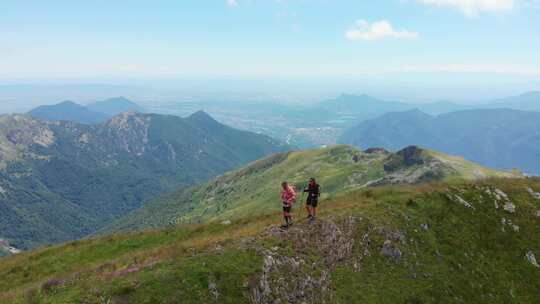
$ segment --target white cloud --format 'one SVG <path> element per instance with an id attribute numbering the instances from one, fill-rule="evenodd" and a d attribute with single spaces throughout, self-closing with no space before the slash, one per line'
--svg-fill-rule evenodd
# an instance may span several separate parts
<path id="1" fill-rule="evenodd" d="M 427 5 L 431 5 L 445 7 L 453 7 L 458 9 L 468 16 L 474 16 L 482 12 L 500 12 L 509 11 L 515 8 L 519 0 L 416 0 L 419 2 Z"/>
<path id="2" fill-rule="evenodd" d="M 227 0 L 227 5 L 230 7 L 234 7 L 238 6 L 238 4 L 237 0 Z"/>
<path id="3" fill-rule="evenodd" d="M 371 23 L 364 20 L 360 20 L 356 22 L 355 27 L 350 29 L 345 33 L 345 37 L 350 40 L 354 41 L 361 40 L 377 40 L 387 38 L 408 39 L 420 37 L 419 33 L 405 30 L 395 30 L 391 24 L 391 23 L 385 20 L 382 20 Z"/>

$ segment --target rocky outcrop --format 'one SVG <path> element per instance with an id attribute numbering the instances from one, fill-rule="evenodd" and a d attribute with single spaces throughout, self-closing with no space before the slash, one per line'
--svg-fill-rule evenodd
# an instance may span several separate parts
<path id="1" fill-rule="evenodd" d="M 536 199 L 540 200 L 540 193 L 536 192 L 532 189 L 531 188 L 527 188 L 527 190 L 532 197 Z"/>
<path id="2" fill-rule="evenodd" d="M 403 232 L 387 227 L 373 227 L 366 223 L 364 219 L 352 216 L 341 220 L 319 220 L 310 224 L 301 224 L 286 231 L 282 231 L 276 227 L 269 229 L 265 234 L 264 238 L 276 238 L 282 243 L 291 245 L 291 251 L 287 251 L 282 248 L 274 247 L 269 249 L 259 248 L 260 253 L 265 257 L 260 277 L 251 292 L 251 302 L 264 304 L 277 303 L 333 303 L 329 291 L 332 281 L 330 274 L 339 266 L 349 267 L 356 272 L 361 271 L 363 259 L 376 253 L 380 254 L 395 263 L 400 263 L 404 255 L 400 247 L 406 244 L 406 237 Z M 384 242 L 376 244 L 372 239 L 382 237 Z"/>
<path id="3" fill-rule="evenodd" d="M 393 172 L 398 170 L 404 167 L 408 167 L 418 165 L 422 165 L 426 163 L 426 160 L 424 154 L 424 150 L 416 146 L 410 146 L 405 148 L 390 156 L 384 165 L 384 170 L 387 172 Z"/>
<path id="4" fill-rule="evenodd" d="M 0 240 L 0 251 L 3 251 L 9 254 L 17 254 L 22 252 L 22 251 L 10 245 L 8 241 L 1 239 Z"/>
<path id="5" fill-rule="evenodd" d="M 327 303 L 332 301 L 328 297 L 331 280 L 330 273 L 338 264 L 347 263 L 354 267 L 358 267 L 363 257 L 369 254 L 369 233 L 360 237 L 357 228 L 360 218 L 350 217 L 338 224 L 332 221 L 319 221 L 294 227 L 285 232 L 275 227 L 268 230 L 265 237 L 279 238 L 281 242 L 290 243 L 295 254 L 291 256 L 283 252 L 277 247 L 270 249 L 259 249 L 264 256 L 264 263 L 258 283 L 252 290 L 251 297 L 253 303 L 309 303 L 318 302 Z M 313 258 L 313 252 L 317 253 L 318 258 Z"/>
<path id="6" fill-rule="evenodd" d="M 535 255 L 532 251 L 528 251 L 525 255 L 526 260 L 531 264 L 536 267 L 540 267 L 540 266 L 537 261 Z"/>

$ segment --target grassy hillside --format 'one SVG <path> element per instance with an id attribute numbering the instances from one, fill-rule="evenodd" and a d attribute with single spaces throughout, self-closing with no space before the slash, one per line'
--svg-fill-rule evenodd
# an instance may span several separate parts
<path id="1" fill-rule="evenodd" d="M 279 224 L 279 212 L 258 216 L 246 216 L 227 225 L 216 222 L 200 225 L 180 226 L 166 230 L 117 235 L 79 241 L 0 259 L 0 303 L 309 303 L 540 303 L 540 268 L 534 264 L 533 255 L 540 256 L 540 181 L 528 179 L 490 179 L 471 182 L 442 182 L 413 186 L 384 186 L 357 190 L 322 201 L 321 218 L 312 224 L 301 221 L 284 233 L 275 227 Z M 278 201 L 269 206 L 277 211 L 280 207 Z"/>
<path id="2" fill-rule="evenodd" d="M 26 249 L 45 244 L 71 240 L 83 237 L 139 207 L 144 203 L 163 193 L 202 182 L 270 154 L 288 149 L 288 147 L 266 136 L 233 129 L 218 123 L 204 113 L 197 113 L 187 118 L 150 114 L 125 113 L 99 125 L 84 125 L 66 122 L 56 122 L 44 121 L 21 115 L 10 115 L 0 116 L 0 239 L 5 239 L 18 249 Z"/>
<path id="3" fill-rule="evenodd" d="M 168 227 L 183 223 L 198 223 L 211 220 L 219 221 L 239 218 L 248 214 L 257 215 L 275 210 L 275 204 L 279 201 L 280 183 L 285 180 L 295 185 L 298 190 L 303 189 L 309 177 L 316 177 L 322 186 L 323 198 L 327 198 L 365 186 L 407 183 L 412 184 L 436 180 L 451 180 L 472 179 L 501 176 L 520 176 L 487 169 L 458 158 L 415 147 L 410 147 L 393 154 L 379 148 L 363 151 L 347 146 L 337 146 L 329 148 L 278 154 L 253 163 L 243 169 L 230 173 L 199 186 L 179 191 L 160 197 L 110 226 L 103 231 L 126 231 L 134 229 Z"/>

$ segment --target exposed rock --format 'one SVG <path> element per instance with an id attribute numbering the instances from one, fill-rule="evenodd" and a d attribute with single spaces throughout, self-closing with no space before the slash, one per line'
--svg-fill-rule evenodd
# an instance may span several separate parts
<path id="1" fill-rule="evenodd" d="M 231 221 L 229 220 L 225 220 L 220 223 L 223 225 L 231 225 Z"/>
<path id="2" fill-rule="evenodd" d="M 0 239 L 0 250 L 3 251 L 4 251 L 10 254 L 17 254 L 22 252 L 22 251 L 10 245 L 9 242 L 3 239 Z"/>
<path id="3" fill-rule="evenodd" d="M 402 255 L 402 253 L 398 248 L 393 245 L 392 241 L 388 240 L 386 240 L 381 248 L 380 253 L 386 256 L 391 258 L 394 262 L 398 263 L 401 259 Z"/>
<path id="4" fill-rule="evenodd" d="M 504 205 L 504 210 L 510 213 L 515 213 L 516 209 L 516 207 L 513 203 L 509 202 L 506 202 Z"/>
<path id="5" fill-rule="evenodd" d="M 370 241 L 368 232 L 362 237 L 362 244 L 355 242 L 356 229 L 359 218 L 349 217 L 338 224 L 331 221 L 319 221 L 306 225 L 294 226 L 285 232 L 280 231 L 277 227 L 273 227 L 266 232 L 270 236 L 279 238 L 286 242 L 290 242 L 294 248 L 295 256 L 289 256 L 280 252 L 278 248 L 266 249 L 261 249 L 264 256 L 264 261 L 261 275 L 257 284 L 251 289 L 251 301 L 255 303 L 326 303 L 331 302 L 328 291 L 331 283 L 330 273 L 339 264 L 347 263 L 354 269 L 359 269 L 361 260 L 364 256 L 369 255 L 369 247 Z M 314 261 L 307 252 L 313 252 L 314 249 L 322 259 Z M 355 251 L 361 254 L 355 255 Z"/>
<path id="6" fill-rule="evenodd" d="M 455 201 L 465 206 L 466 207 L 471 209 L 475 209 L 473 205 L 465 200 L 463 198 L 456 194 L 447 194 L 448 198 L 453 201 Z"/>
<path id="7" fill-rule="evenodd" d="M 535 198 L 540 200 L 540 193 L 536 192 L 532 189 L 531 188 L 527 188 L 527 190 L 530 194 L 532 196 Z"/>
<path id="8" fill-rule="evenodd" d="M 369 154 L 379 153 L 384 154 L 389 154 L 391 153 L 387 150 L 383 148 L 376 147 L 374 148 L 369 148 L 364 151 L 364 153 Z"/>
<path id="9" fill-rule="evenodd" d="M 208 287 L 210 293 L 214 299 L 215 300 L 217 301 L 219 298 L 220 294 L 218 288 L 217 290 L 217 285 L 213 282 L 209 282 Z"/>
<path id="10" fill-rule="evenodd" d="M 526 260 L 534 266 L 536 267 L 540 267 L 533 252 L 532 251 L 528 251 L 525 256 Z"/>
<path id="11" fill-rule="evenodd" d="M 428 230 L 429 228 L 428 224 L 424 223 L 420 225 L 423 230 Z"/>
<path id="12" fill-rule="evenodd" d="M 503 225 L 502 229 L 503 233 L 505 230 L 505 226 L 509 226 L 514 232 L 518 232 L 520 231 L 520 227 L 512 222 L 511 220 L 506 220 L 508 219 L 504 218 L 501 221 L 502 225 Z"/>
<path id="13" fill-rule="evenodd" d="M 535 216 L 539 218 L 540 218 L 540 210 L 538 210 L 535 212 Z"/>
<path id="14" fill-rule="evenodd" d="M 504 198 L 504 199 L 508 200 L 508 195 L 501 190 L 497 188 L 495 190 L 495 194 L 498 200 L 500 200 Z"/>

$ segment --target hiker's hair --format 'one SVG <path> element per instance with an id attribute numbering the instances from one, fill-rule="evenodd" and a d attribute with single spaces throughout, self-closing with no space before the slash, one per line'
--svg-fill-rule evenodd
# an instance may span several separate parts
<path id="1" fill-rule="evenodd" d="M 312 178 L 311 176 L 310 181 L 316 182 L 316 180 L 313 176 Z"/>
<path id="2" fill-rule="evenodd" d="M 282 187 L 288 186 L 288 182 L 286 181 L 284 181 L 281 183 Z"/>

